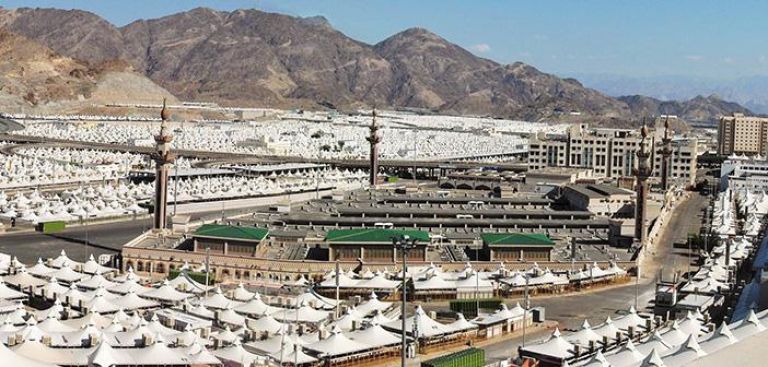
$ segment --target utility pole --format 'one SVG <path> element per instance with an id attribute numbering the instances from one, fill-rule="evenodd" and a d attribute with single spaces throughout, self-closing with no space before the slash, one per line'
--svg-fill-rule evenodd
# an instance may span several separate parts
<path id="1" fill-rule="evenodd" d="M 206 286 L 205 291 L 205 296 L 208 297 L 209 282 L 210 266 L 210 246 L 206 246 L 206 261 L 205 266 L 206 268 L 205 279 Z"/>
<path id="2" fill-rule="evenodd" d="M 335 316 L 336 320 L 338 320 L 340 315 L 340 279 L 339 281 L 340 273 L 340 266 L 338 258 L 338 251 L 336 251 L 335 272 L 336 299 Z"/>
<path id="3" fill-rule="evenodd" d="M 639 289 L 639 281 L 641 274 L 641 262 L 638 255 L 636 271 L 635 293 L 635 298 L 634 302 L 636 311 L 638 309 Z"/>
<path id="4" fill-rule="evenodd" d="M 687 272 L 687 276 L 690 277 L 691 271 L 692 250 L 691 245 L 691 238 L 690 233 L 687 237 L 688 253 L 688 259 Z"/>
<path id="5" fill-rule="evenodd" d="M 178 168 L 178 162 L 175 162 L 174 167 L 175 171 L 174 176 L 174 199 L 173 216 L 175 217 L 177 213 L 178 195 L 178 183 L 179 179 Z"/>
<path id="6" fill-rule="evenodd" d="M 479 269 L 475 269 L 476 285 L 475 291 L 476 311 L 476 317 L 479 317 L 480 304 L 479 297 Z M 476 253 L 476 262 L 479 263 L 479 247 L 476 247 L 475 251 Z"/>
<path id="7" fill-rule="evenodd" d="M 406 367 L 406 349 L 407 345 L 406 330 L 407 291 L 407 251 L 415 247 L 416 241 L 415 239 L 410 239 L 409 235 L 403 235 L 399 238 L 393 238 L 393 245 L 394 249 L 400 249 L 403 259 L 401 292 L 402 296 L 401 315 L 402 324 L 401 325 L 401 367 Z"/>
<path id="8" fill-rule="evenodd" d="M 525 279 L 524 298 L 524 302 L 523 309 L 524 307 L 523 330 L 523 337 L 522 346 L 525 347 L 526 343 L 526 333 L 527 319 L 527 315 L 529 307 L 529 278 L 526 273 Z"/>

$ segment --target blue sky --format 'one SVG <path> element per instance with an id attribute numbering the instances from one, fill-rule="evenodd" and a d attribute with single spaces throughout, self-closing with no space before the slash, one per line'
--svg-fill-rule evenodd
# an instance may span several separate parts
<path id="1" fill-rule="evenodd" d="M 580 74 L 611 74 L 633 76 L 679 75 L 726 79 L 752 75 L 768 75 L 768 28 L 764 19 L 768 11 L 768 2 L 752 0 L 735 1 L 691 0 L 662 1 L 560 0 L 503 1 L 499 0 L 370 0 L 362 1 L 340 0 L 32 0 L 1 0 L 0 5 L 10 8 L 23 6 L 40 7 L 75 8 L 92 11 L 121 26 L 139 18 L 153 18 L 201 6 L 224 10 L 254 8 L 300 16 L 323 15 L 336 27 L 351 37 L 369 43 L 375 43 L 406 28 L 417 26 L 425 27 L 481 56 L 503 63 L 522 61 L 533 65 L 544 71 L 565 75 Z"/>

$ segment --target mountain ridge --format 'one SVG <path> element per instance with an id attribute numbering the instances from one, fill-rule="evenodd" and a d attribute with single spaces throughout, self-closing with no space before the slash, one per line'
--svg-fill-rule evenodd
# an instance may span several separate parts
<path id="1" fill-rule="evenodd" d="M 424 28 L 417 27 L 406 29 L 372 45 L 348 37 L 321 17 L 302 18 L 250 9 L 242 9 L 229 12 L 199 8 L 154 19 L 138 20 L 118 28 L 97 15 L 86 11 L 24 8 L 10 10 L 0 8 L 0 27 L 35 40 L 64 55 L 92 64 L 118 59 L 124 60 L 158 84 L 182 99 L 213 101 L 226 105 L 313 108 L 330 105 L 342 108 L 356 108 L 373 105 L 400 108 L 412 108 L 446 113 L 496 116 L 536 121 L 540 120 L 569 122 L 590 119 L 598 123 L 636 125 L 640 120 L 638 113 L 674 109 L 684 118 L 712 120 L 719 115 L 747 110 L 742 107 L 712 99 L 671 103 L 637 98 L 612 98 L 571 78 L 563 79 L 520 62 L 505 65 L 480 57 Z"/>

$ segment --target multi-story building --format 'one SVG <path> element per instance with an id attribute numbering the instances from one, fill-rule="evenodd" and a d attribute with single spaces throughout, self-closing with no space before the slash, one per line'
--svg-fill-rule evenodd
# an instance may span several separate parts
<path id="1" fill-rule="evenodd" d="M 616 178 L 632 176 L 637 165 L 636 155 L 641 139 L 639 130 L 621 129 L 590 128 L 586 125 L 572 125 L 564 135 L 548 135 L 541 133 L 529 139 L 529 170 L 547 167 L 577 167 L 592 168 L 596 177 Z M 671 143 L 673 152 L 670 159 L 670 181 L 686 184 L 694 183 L 697 156 L 698 152 L 696 139 L 674 138 Z M 654 147 L 651 158 L 653 165 L 653 177 L 659 177 L 661 173 L 662 148 L 661 137 L 663 131 L 654 131 L 649 140 Z"/>
<path id="2" fill-rule="evenodd" d="M 745 188 L 750 191 L 755 192 L 764 191 L 768 190 L 768 162 L 762 156 L 758 155 L 753 156 L 737 155 L 733 154 L 722 163 L 720 173 L 720 180 L 719 184 L 721 189 L 729 188 L 737 190 Z"/>
<path id="3" fill-rule="evenodd" d="M 724 155 L 729 155 L 734 153 L 752 155 L 758 154 L 765 155 L 768 153 L 768 118 L 746 116 L 740 113 L 735 113 L 731 116 L 725 116 L 720 119 L 718 131 L 718 153 Z"/>

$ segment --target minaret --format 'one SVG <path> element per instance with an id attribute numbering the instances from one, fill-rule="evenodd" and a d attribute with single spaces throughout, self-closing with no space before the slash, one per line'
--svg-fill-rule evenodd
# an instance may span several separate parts
<path id="1" fill-rule="evenodd" d="M 376 122 L 377 113 L 374 106 L 372 113 L 372 122 L 369 128 L 370 130 L 370 135 L 366 139 L 370 144 L 370 174 L 369 183 L 372 188 L 377 184 L 377 176 L 379 168 L 379 144 L 381 141 L 381 137 L 378 131 L 380 129 Z"/>
<path id="2" fill-rule="evenodd" d="M 649 161 L 651 153 L 647 148 L 648 129 L 644 121 L 641 130 L 642 139 L 637 152 L 637 168 L 634 173 L 636 177 L 636 202 L 635 225 L 635 238 L 638 242 L 640 246 L 644 246 L 647 234 L 646 227 L 646 203 L 648 191 L 648 185 L 647 181 L 652 172 L 652 168 Z"/>
<path id="3" fill-rule="evenodd" d="M 664 128 L 665 126 L 664 134 L 662 140 L 663 146 L 662 150 L 661 173 L 661 184 L 663 192 L 667 191 L 669 187 L 670 165 L 670 158 L 672 154 L 672 148 L 671 143 L 672 139 L 670 133 L 669 117 L 667 116 L 665 119 Z"/>
<path id="4" fill-rule="evenodd" d="M 170 144 L 174 137 L 168 132 L 166 124 L 170 117 L 170 113 L 166 106 L 166 101 L 164 98 L 161 113 L 162 120 L 159 134 L 154 137 L 156 144 L 156 151 L 152 154 L 152 158 L 155 162 L 156 167 L 155 190 L 154 217 L 154 230 L 165 230 L 167 222 L 167 199 L 168 177 L 169 168 L 175 159 L 175 155 L 170 152 Z"/>

